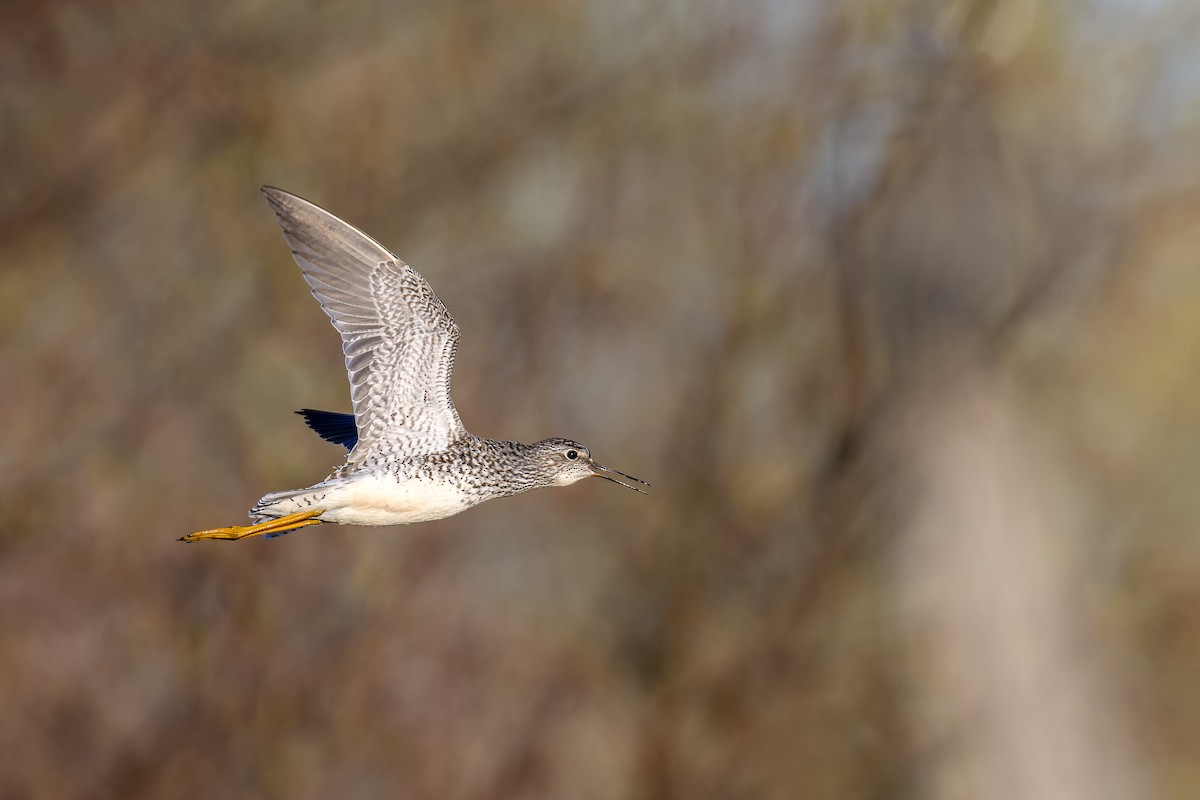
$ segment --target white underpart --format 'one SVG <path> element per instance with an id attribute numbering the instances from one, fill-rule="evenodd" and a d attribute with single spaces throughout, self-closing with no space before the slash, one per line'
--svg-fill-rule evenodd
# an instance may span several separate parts
<path id="1" fill-rule="evenodd" d="M 352 481 L 334 480 L 270 501 L 256 508 L 256 517 L 269 518 L 317 508 L 325 509 L 318 519 L 333 523 L 366 526 L 400 525 L 436 520 L 457 514 L 473 505 L 470 498 L 451 483 L 418 478 L 403 479 L 387 474 L 357 473 Z"/>

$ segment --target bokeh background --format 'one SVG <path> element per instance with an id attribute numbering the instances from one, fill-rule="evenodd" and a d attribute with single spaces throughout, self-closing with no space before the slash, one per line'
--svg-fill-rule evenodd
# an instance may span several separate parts
<path id="1" fill-rule="evenodd" d="M 372 3 L 17 0 L 0 5 L 0 793 L 12 798 L 1191 798 L 1200 794 L 1200 77 L 1200 16 L 1191 2 L 976 0 L 874 2 L 543 0 Z M 599 460 L 653 482 L 649 498 L 597 481 L 488 504 L 448 520 L 401 529 L 316 528 L 276 540 L 180 545 L 183 532 L 238 522 L 261 493 L 319 481 L 343 454 L 306 431 L 294 408 L 349 409 L 337 337 L 309 294 L 257 189 L 266 182 L 309 197 L 382 240 L 427 277 L 463 328 L 454 391 L 464 422 L 478 434 L 529 441 L 561 434 L 589 443 Z"/>

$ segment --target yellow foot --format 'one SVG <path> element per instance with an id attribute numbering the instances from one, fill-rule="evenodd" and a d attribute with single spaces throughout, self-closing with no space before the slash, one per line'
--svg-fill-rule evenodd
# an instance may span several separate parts
<path id="1" fill-rule="evenodd" d="M 180 537 L 179 541 L 192 542 L 206 539 L 225 540 L 235 540 L 262 535 L 283 533 L 308 526 L 322 524 L 317 518 L 325 509 L 314 509 L 309 511 L 299 512 L 246 527 L 236 526 L 199 531 Z"/>

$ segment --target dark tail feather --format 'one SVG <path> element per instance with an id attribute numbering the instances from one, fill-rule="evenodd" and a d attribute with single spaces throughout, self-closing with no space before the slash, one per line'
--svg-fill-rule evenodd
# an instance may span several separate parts
<path id="1" fill-rule="evenodd" d="M 354 416 L 349 414 L 309 409 L 302 409 L 295 412 L 303 417 L 306 424 L 323 439 L 328 442 L 342 445 L 349 450 L 353 450 L 358 440 L 358 433 Z"/>

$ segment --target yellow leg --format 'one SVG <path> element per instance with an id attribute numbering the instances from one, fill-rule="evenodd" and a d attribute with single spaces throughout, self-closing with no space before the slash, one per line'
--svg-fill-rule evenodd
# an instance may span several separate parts
<path id="1" fill-rule="evenodd" d="M 178 541 L 193 542 L 205 539 L 224 540 L 235 540 L 268 534 L 278 534 L 313 525 L 322 524 L 316 517 L 323 513 L 325 509 L 314 509 L 288 515 L 249 526 L 235 526 L 198 531 L 182 537 Z"/>

